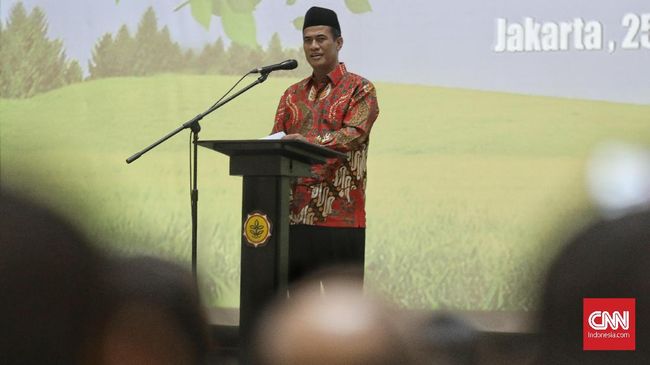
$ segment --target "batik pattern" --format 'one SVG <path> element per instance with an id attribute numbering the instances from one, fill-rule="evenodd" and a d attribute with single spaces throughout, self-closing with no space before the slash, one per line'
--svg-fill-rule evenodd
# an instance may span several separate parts
<path id="1" fill-rule="evenodd" d="M 283 131 L 288 134 L 298 133 L 306 137 L 308 141 L 347 154 L 347 159 L 330 159 L 324 164 L 312 166 L 313 177 L 299 178 L 292 183 L 292 196 L 290 208 L 290 220 L 292 224 L 301 224 L 340 227 L 365 227 L 365 191 L 367 175 L 366 166 L 370 132 L 379 112 L 375 88 L 369 81 L 355 74 L 348 72 L 342 63 L 330 73 L 324 82 L 317 84 L 311 76 L 289 87 L 282 96 L 276 114 L 273 133 Z"/>

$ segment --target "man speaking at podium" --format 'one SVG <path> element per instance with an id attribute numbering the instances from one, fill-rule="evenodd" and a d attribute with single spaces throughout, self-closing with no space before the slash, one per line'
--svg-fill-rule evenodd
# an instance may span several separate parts
<path id="1" fill-rule="evenodd" d="M 272 133 L 283 132 L 287 134 L 283 139 L 297 139 L 320 145 L 347 154 L 347 159 L 331 159 L 326 163 L 312 167 L 312 177 L 299 178 L 292 183 L 290 210 L 290 256 L 289 281 L 294 282 L 314 271 L 333 265 L 345 265 L 353 269 L 355 275 L 363 279 L 365 243 L 365 206 L 366 166 L 370 130 L 379 113 L 375 88 L 371 82 L 346 70 L 346 66 L 338 61 L 338 54 L 343 45 L 340 26 L 335 12 L 321 7 L 312 7 L 306 12 L 303 28 L 303 45 L 305 56 L 313 71 L 311 76 L 289 87 L 281 97 Z"/>

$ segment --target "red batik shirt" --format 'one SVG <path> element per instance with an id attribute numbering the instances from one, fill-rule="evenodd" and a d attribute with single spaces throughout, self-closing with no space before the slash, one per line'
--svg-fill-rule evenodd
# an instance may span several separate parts
<path id="1" fill-rule="evenodd" d="M 276 115 L 272 133 L 283 131 L 287 134 L 297 133 L 302 135 L 310 142 L 347 154 L 347 159 L 329 159 L 327 163 L 312 166 L 313 177 L 297 178 L 292 185 L 292 197 L 290 207 L 290 223 L 334 227 L 365 227 L 365 192 L 367 172 L 366 167 L 370 130 L 379 113 L 375 88 L 371 82 L 355 74 L 347 72 L 344 64 L 340 63 L 337 68 L 328 74 L 324 82 L 317 84 L 312 76 L 289 87 L 281 98 Z"/>

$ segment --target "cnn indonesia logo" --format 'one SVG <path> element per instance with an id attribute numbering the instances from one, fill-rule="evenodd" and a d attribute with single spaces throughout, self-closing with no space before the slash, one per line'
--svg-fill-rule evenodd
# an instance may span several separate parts
<path id="1" fill-rule="evenodd" d="M 635 298 L 583 298 L 583 350 L 635 350 Z"/>

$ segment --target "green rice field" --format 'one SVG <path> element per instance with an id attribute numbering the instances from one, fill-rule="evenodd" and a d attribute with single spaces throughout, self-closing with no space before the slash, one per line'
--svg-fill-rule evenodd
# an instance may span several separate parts
<path id="1" fill-rule="evenodd" d="M 650 106 L 408 85 L 377 83 L 381 114 L 372 132 L 368 166 L 366 270 L 367 287 L 385 294 L 400 305 L 411 308 L 436 308 L 482 310 L 533 310 L 543 270 L 556 249 L 559 233 L 580 225 L 591 212 L 584 186 L 584 165 L 591 149 L 599 143 L 613 139 L 650 146 Z M 146 78 L 115 78 L 80 83 L 23 100 L 0 99 L 1 181 L 50 205 L 79 222 L 91 240 L 110 252 L 154 255 L 180 260 L 190 266 L 189 132 L 183 132 L 128 166 L 125 159 L 210 106 L 237 79 L 224 76 L 163 75 Z M 238 306 L 241 178 L 228 176 L 228 158 L 203 148 L 199 156 L 199 269 L 204 298 L 208 306 Z M 295 79 L 272 78 L 203 120 L 201 139 L 253 139 L 269 134 L 280 93 Z"/>

